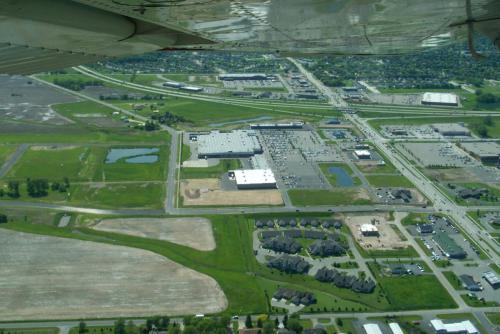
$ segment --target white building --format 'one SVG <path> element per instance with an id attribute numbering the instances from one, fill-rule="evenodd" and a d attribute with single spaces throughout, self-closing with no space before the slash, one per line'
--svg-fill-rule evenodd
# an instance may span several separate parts
<path id="1" fill-rule="evenodd" d="M 404 334 L 404 333 L 398 323 L 394 322 L 390 323 L 389 322 L 389 326 L 393 334 Z"/>
<path id="2" fill-rule="evenodd" d="M 371 159 L 371 154 L 369 150 L 355 150 L 354 152 L 355 156 L 359 159 Z"/>
<path id="3" fill-rule="evenodd" d="M 378 236 L 379 234 L 378 228 L 374 225 L 370 224 L 362 224 L 360 228 L 362 235 L 367 236 Z"/>
<path id="4" fill-rule="evenodd" d="M 252 169 L 250 170 L 234 170 L 234 176 L 238 189 L 257 189 L 276 188 L 276 180 L 274 174 L 271 169 Z"/>
<path id="5" fill-rule="evenodd" d="M 262 148 L 257 136 L 256 130 L 235 130 L 230 132 L 223 132 L 213 131 L 207 134 L 203 134 L 197 135 L 198 149 L 198 158 L 202 159 L 209 158 L 226 158 L 249 157 L 255 154 L 262 153 Z"/>
<path id="6" fill-rule="evenodd" d="M 376 324 L 368 323 L 370 324 L 364 324 L 363 327 L 366 333 L 367 334 L 383 334 L 379 326 Z"/>
<path id="7" fill-rule="evenodd" d="M 478 334 L 479 332 L 471 321 L 467 320 L 459 322 L 451 323 L 443 323 L 443 321 L 439 319 L 434 319 L 430 321 L 431 325 L 437 334 Z"/>
<path id="8" fill-rule="evenodd" d="M 459 104 L 459 98 L 457 95 L 449 93 L 443 93 L 427 92 L 423 94 L 423 95 L 421 103 L 424 105 L 447 106 L 458 106 Z"/>

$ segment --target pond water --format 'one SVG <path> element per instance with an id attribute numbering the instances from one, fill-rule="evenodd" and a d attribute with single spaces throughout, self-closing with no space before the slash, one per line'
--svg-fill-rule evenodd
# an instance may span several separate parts
<path id="1" fill-rule="evenodd" d="M 126 159 L 125 162 L 128 163 L 154 163 L 158 161 L 158 156 L 156 155 L 144 155 L 142 156 L 138 156 Z"/>
<path id="2" fill-rule="evenodd" d="M 123 149 L 111 149 L 108 153 L 106 157 L 105 163 L 110 164 L 115 163 L 119 160 L 125 158 L 129 158 L 125 160 L 128 163 L 153 163 L 158 161 L 158 155 L 153 154 L 159 152 L 159 148 L 125 148 Z"/>
<path id="3" fill-rule="evenodd" d="M 351 176 L 346 172 L 344 168 L 340 167 L 330 167 L 328 170 L 330 174 L 334 174 L 336 177 L 336 183 L 338 186 L 345 187 L 353 186 L 354 182 Z"/>

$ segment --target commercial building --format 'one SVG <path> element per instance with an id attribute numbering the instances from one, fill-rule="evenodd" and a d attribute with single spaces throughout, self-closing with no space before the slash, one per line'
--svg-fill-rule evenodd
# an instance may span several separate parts
<path id="1" fill-rule="evenodd" d="M 436 243 L 438 247 L 448 258 L 457 259 L 462 259 L 466 258 L 467 254 L 456 242 L 445 233 L 440 232 L 434 235 L 433 238 L 434 242 Z"/>
<path id="2" fill-rule="evenodd" d="M 472 276 L 463 274 L 459 276 L 462 282 L 463 287 L 468 290 L 471 291 L 480 291 L 483 289 L 482 288 L 478 282 L 476 282 Z"/>
<path id="3" fill-rule="evenodd" d="M 228 74 L 221 74 L 218 76 L 219 80 L 226 81 L 247 80 L 267 80 L 271 79 L 271 77 L 263 73 L 232 73 Z"/>
<path id="4" fill-rule="evenodd" d="M 479 332 L 472 322 L 468 320 L 452 323 L 445 323 L 439 319 L 434 319 L 430 321 L 431 325 L 434 330 L 436 334 L 478 334 Z"/>
<path id="5" fill-rule="evenodd" d="M 393 334 L 404 334 L 404 333 L 398 323 L 394 322 L 390 323 L 389 322 L 389 326 Z"/>
<path id="6" fill-rule="evenodd" d="M 289 122 L 287 123 L 267 123 L 251 124 L 250 127 L 252 129 L 299 129 L 303 128 L 304 124 L 304 122 Z"/>
<path id="7" fill-rule="evenodd" d="M 421 234 L 429 234 L 434 232 L 434 228 L 433 224 L 417 224 L 416 230 Z"/>
<path id="8" fill-rule="evenodd" d="M 378 236 L 379 234 L 379 232 L 376 226 L 371 224 L 362 224 L 360 228 L 360 230 L 363 236 Z"/>
<path id="9" fill-rule="evenodd" d="M 461 137 L 466 136 L 470 136 L 470 130 L 465 127 L 464 125 L 457 123 L 439 123 L 437 124 L 432 124 L 431 127 L 437 132 L 443 136 L 451 137 L 455 137 L 459 136 Z"/>
<path id="10" fill-rule="evenodd" d="M 446 106 L 458 106 L 459 104 L 459 98 L 457 95 L 449 93 L 441 93 L 427 92 L 423 94 L 423 96 L 421 102 L 423 105 Z"/>
<path id="11" fill-rule="evenodd" d="M 462 148 L 474 157 L 484 163 L 498 163 L 500 159 L 500 145 L 494 142 L 473 142 L 469 143 L 461 143 L 460 146 Z"/>
<path id="12" fill-rule="evenodd" d="M 269 169 L 247 169 L 245 170 L 237 170 L 233 171 L 235 180 L 237 185 L 238 189 L 269 189 L 276 188 L 276 180 L 273 172 Z"/>
<path id="13" fill-rule="evenodd" d="M 500 278 L 494 272 L 490 271 L 483 273 L 483 278 L 495 289 L 500 288 Z"/>
<path id="14" fill-rule="evenodd" d="M 262 153 L 262 148 L 255 131 L 251 130 L 237 130 L 229 132 L 222 132 L 214 131 L 207 134 L 200 134 L 197 136 L 198 148 L 198 158 L 215 158 L 248 157 Z"/>
<path id="15" fill-rule="evenodd" d="M 182 90 L 184 90 L 190 92 L 199 92 L 203 91 L 203 88 L 194 86 L 183 86 L 179 88 Z"/>
<path id="16" fill-rule="evenodd" d="M 368 324 L 364 324 L 363 327 L 366 334 L 383 334 L 380 328 L 377 324 L 370 323 Z"/>
<path id="17" fill-rule="evenodd" d="M 359 159 L 371 159 L 371 155 L 370 151 L 366 150 L 355 150 L 354 152 L 355 156 Z"/>

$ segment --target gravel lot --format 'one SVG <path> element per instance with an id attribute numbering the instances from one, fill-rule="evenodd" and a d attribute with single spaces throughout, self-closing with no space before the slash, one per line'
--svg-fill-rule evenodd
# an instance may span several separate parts
<path id="1" fill-rule="evenodd" d="M 218 312 L 227 308 L 227 299 L 216 281 L 209 277 L 182 266 L 157 254 L 137 249 L 92 242 L 22 233 L 0 229 L 0 321 L 23 320 L 134 317 L 162 314 L 174 315 Z"/>
<path id="2" fill-rule="evenodd" d="M 148 238 L 154 239 L 165 240 L 174 243 L 191 247 L 199 250 L 206 251 L 214 250 L 216 246 L 212 230 L 211 222 L 207 218 L 189 217 L 183 218 L 138 218 L 110 219 L 101 221 L 92 227 L 97 230 L 120 233 Z"/>

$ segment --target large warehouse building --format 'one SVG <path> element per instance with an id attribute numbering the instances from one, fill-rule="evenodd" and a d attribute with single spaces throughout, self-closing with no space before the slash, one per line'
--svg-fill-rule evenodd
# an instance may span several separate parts
<path id="1" fill-rule="evenodd" d="M 238 189 L 269 189 L 276 188 L 276 180 L 274 175 L 271 169 L 247 169 L 243 170 L 234 170 L 234 178 L 236 182 Z"/>
<path id="2" fill-rule="evenodd" d="M 423 94 L 423 96 L 421 102 L 423 105 L 446 106 L 459 106 L 459 98 L 457 95 L 449 93 L 443 93 L 427 92 Z"/>
<path id="3" fill-rule="evenodd" d="M 244 80 L 267 80 L 271 78 L 267 75 L 263 73 L 231 73 L 229 74 L 221 74 L 218 76 L 219 80 L 227 81 Z"/>
<path id="4" fill-rule="evenodd" d="M 255 131 L 251 130 L 237 130 L 229 132 L 222 132 L 214 131 L 207 134 L 201 134 L 197 136 L 198 148 L 198 158 L 204 159 L 209 158 L 233 158 L 248 157 L 262 153 L 262 148 Z"/>
<path id="5" fill-rule="evenodd" d="M 461 143 L 460 146 L 466 151 L 477 159 L 484 163 L 498 163 L 500 158 L 500 145 L 494 142 L 471 142 L 467 143 Z"/>
<path id="6" fill-rule="evenodd" d="M 432 124 L 431 127 L 437 132 L 443 136 L 449 137 L 462 136 L 470 136 L 470 130 L 462 124 L 456 123 L 438 123 L 436 124 Z"/>

